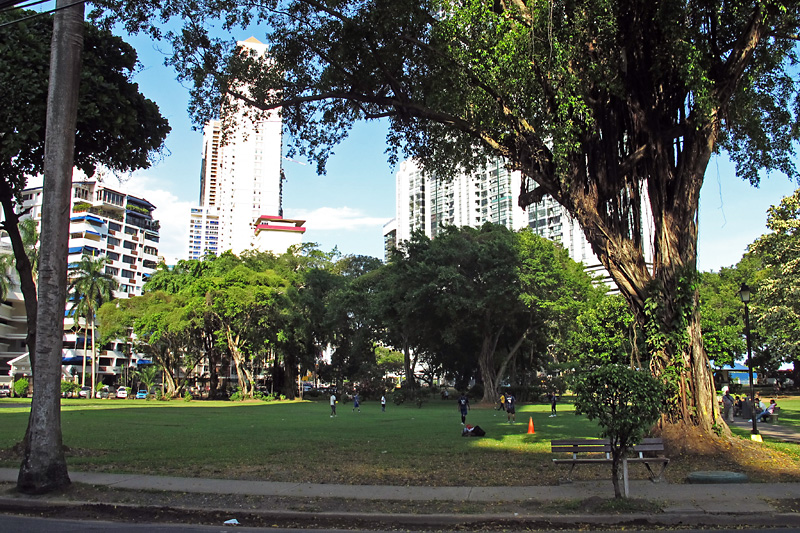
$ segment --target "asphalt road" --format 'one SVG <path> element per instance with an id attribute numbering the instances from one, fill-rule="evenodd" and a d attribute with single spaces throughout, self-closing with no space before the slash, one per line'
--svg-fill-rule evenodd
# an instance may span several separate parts
<path id="1" fill-rule="evenodd" d="M 271 528 L 255 528 L 232 525 L 205 526 L 191 525 L 131 524 L 115 522 L 48 519 L 6 515 L 0 515 L 0 531 L 7 533 L 88 533 L 97 532 L 136 533 L 251 533 L 268 531 L 270 533 L 296 533 L 300 531 L 307 531 L 331 533 L 397 533 L 384 530 L 299 529 Z M 732 529 L 728 528 L 716 529 L 681 529 L 674 529 L 683 533 L 707 533 L 711 531 L 722 533 L 741 533 L 745 531 L 757 531 L 761 533 L 800 533 L 800 528 Z M 651 529 L 638 530 L 625 528 L 628 533 L 642 533 L 655 531 Z M 578 530 L 541 530 L 545 531 L 556 531 L 560 533 L 578 533 Z M 592 531 L 619 531 L 616 529 L 595 529 Z M 658 531 L 668 531 L 671 529 L 660 527 Z M 507 532 L 513 529 L 502 529 Z M 585 533 L 585 528 L 581 532 Z M 421 531 L 416 533 L 426 533 Z"/>

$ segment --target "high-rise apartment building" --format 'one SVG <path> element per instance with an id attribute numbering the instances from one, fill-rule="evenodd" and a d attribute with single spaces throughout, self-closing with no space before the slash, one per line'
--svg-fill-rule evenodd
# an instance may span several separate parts
<path id="1" fill-rule="evenodd" d="M 94 256 L 105 255 L 109 260 L 106 272 L 112 275 L 119 285 L 114 297 L 120 298 L 141 295 L 144 282 L 160 262 L 158 251 L 160 224 L 152 215 L 156 207 L 145 199 L 131 195 L 94 180 L 76 180 L 72 184 L 69 251 L 69 264 L 77 263 L 84 253 Z M 28 211 L 28 216 L 40 223 L 43 194 L 43 187 L 27 188 L 22 193 L 22 208 Z"/>
<path id="2" fill-rule="evenodd" d="M 141 295 L 144 283 L 160 261 L 158 250 L 160 223 L 152 217 L 155 206 L 145 199 L 128 194 L 96 180 L 81 180 L 77 178 L 73 181 L 72 190 L 68 260 L 71 265 L 77 263 L 84 254 L 107 257 L 106 273 L 112 275 L 118 285 L 113 297 L 124 298 Z M 18 285 L 14 284 L 5 302 L 0 308 L 0 319 L 5 325 L 0 331 L 0 383 L 25 374 L 30 368 L 25 340 L 27 328 L 24 305 Z M 123 346 L 123 342 L 99 348 L 96 369 L 98 380 L 113 383 L 121 372 L 136 362 L 138 356 Z M 67 303 L 65 310 L 63 354 L 66 360 L 83 356 L 84 335 L 90 347 L 92 333 L 85 334 L 82 320 L 79 325 L 70 311 L 71 305 Z M 22 209 L 28 212 L 26 216 L 40 223 L 42 214 L 43 187 L 31 187 L 22 192 Z M 65 365 L 65 377 L 73 377 L 78 370 L 74 365 Z"/>
<path id="3" fill-rule="evenodd" d="M 612 285 L 610 278 L 591 249 L 579 224 L 551 196 L 546 196 L 539 202 L 524 209 L 518 207 L 516 200 L 521 184 L 521 172 L 509 171 L 502 159 L 494 158 L 473 174 L 457 173 L 449 179 L 424 175 L 419 166 L 413 159 L 402 162 L 396 175 L 396 218 L 384 226 L 385 259 L 389 257 L 392 247 L 410 238 L 413 232 L 420 230 L 433 239 L 444 225 L 479 227 L 486 222 L 501 224 L 513 230 L 529 227 L 537 234 L 561 244 L 573 260 L 583 263 L 588 271 L 603 278 L 607 284 Z"/>
<path id="4" fill-rule="evenodd" d="M 255 120 L 242 111 L 230 119 L 230 126 L 223 136 L 223 124 L 219 121 L 211 121 L 204 127 L 203 154 L 199 206 L 191 209 L 189 234 L 188 255 L 189 259 L 200 259 L 207 253 L 218 254 L 229 249 L 238 254 L 249 249 L 270 249 L 275 246 L 264 247 L 264 232 L 259 229 L 259 220 L 263 215 L 275 220 L 282 218 L 282 122 L 277 111 L 265 113 Z M 254 38 L 236 44 L 264 56 L 268 47 Z M 289 232 L 299 244 L 304 230 Z M 280 234 L 282 242 L 286 236 L 285 232 Z"/>
<path id="5" fill-rule="evenodd" d="M 485 221 L 503 225 L 516 231 L 527 225 L 527 214 L 515 203 L 515 196 L 520 187 L 520 173 L 510 172 L 500 160 L 491 160 L 479 170 L 471 174 L 457 173 L 449 179 L 424 174 L 414 159 L 402 162 L 396 176 L 396 211 L 395 224 L 391 228 L 391 238 L 397 243 L 408 240 L 413 232 L 421 230 L 430 237 L 435 237 L 444 225 L 480 227 Z M 385 226 L 384 231 L 385 240 L 390 237 L 389 231 Z"/>

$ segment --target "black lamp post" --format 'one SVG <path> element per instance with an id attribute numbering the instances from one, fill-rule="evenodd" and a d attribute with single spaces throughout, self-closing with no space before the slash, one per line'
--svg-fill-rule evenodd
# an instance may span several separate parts
<path id="1" fill-rule="evenodd" d="M 747 360 L 749 375 L 752 427 L 751 434 L 754 438 L 759 435 L 756 418 L 757 417 L 755 401 L 751 346 L 750 335 L 749 312 L 748 306 L 751 296 L 751 292 L 748 286 L 744 283 L 742 283 L 739 293 L 740 298 L 744 305 L 745 312 L 746 342 L 748 359 Z"/>

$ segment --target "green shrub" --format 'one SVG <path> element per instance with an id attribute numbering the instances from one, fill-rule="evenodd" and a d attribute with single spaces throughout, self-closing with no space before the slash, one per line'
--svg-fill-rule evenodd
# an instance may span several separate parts
<path id="1" fill-rule="evenodd" d="M 80 390 L 80 385 L 76 383 L 67 381 L 61 381 L 61 391 L 62 395 L 67 395 L 71 393 L 74 393 Z"/>
<path id="2" fill-rule="evenodd" d="M 185 402 L 189 402 L 193 400 L 193 397 L 190 391 L 188 390 L 186 390 L 184 394 L 183 398 Z"/>
<path id="3" fill-rule="evenodd" d="M 232 401 L 243 401 L 244 397 L 241 391 L 237 386 L 230 395 L 229 400 Z"/>
<path id="4" fill-rule="evenodd" d="M 392 400 L 396 405 L 400 405 L 406 402 L 413 403 L 419 408 L 427 401 L 431 391 L 427 388 L 421 389 L 415 389 L 403 386 L 403 387 L 394 390 L 392 394 Z"/>
<path id="5" fill-rule="evenodd" d="M 611 447 L 612 469 L 612 479 L 616 498 L 623 496 L 619 483 L 619 465 L 628 448 L 638 444 L 659 418 L 665 408 L 666 391 L 664 385 L 647 371 L 635 370 L 623 365 L 611 364 L 581 373 L 576 384 L 575 414 L 585 414 L 590 421 L 596 420 L 601 429 L 600 436 L 609 439 Z"/>
<path id="6" fill-rule="evenodd" d="M 21 378 L 14 382 L 13 387 L 15 395 L 19 397 L 26 397 L 28 392 L 29 384 L 29 380 L 25 378 Z"/>

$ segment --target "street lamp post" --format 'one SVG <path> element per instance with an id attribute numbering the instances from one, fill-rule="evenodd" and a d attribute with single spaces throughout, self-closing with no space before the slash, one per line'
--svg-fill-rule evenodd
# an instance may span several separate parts
<path id="1" fill-rule="evenodd" d="M 749 374 L 750 397 L 751 407 L 751 416 L 752 422 L 751 439 L 760 441 L 761 439 L 757 426 L 757 418 L 754 390 L 754 383 L 750 334 L 749 312 L 748 305 L 751 296 L 751 292 L 748 286 L 743 282 L 739 292 L 740 299 L 744 303 L 745 329 L 747 353 L 748 357 L 747 361 Z"/>

